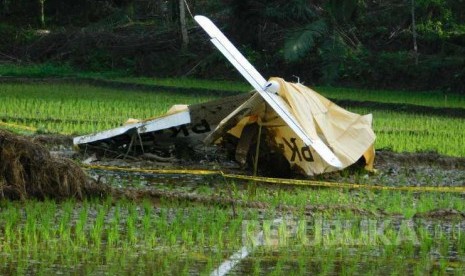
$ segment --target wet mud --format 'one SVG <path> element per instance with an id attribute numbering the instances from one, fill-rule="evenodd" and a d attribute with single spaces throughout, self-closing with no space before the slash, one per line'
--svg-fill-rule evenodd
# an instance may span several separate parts
<path id="1" fill-rule="evenodd" d="M 176 201 L 185 201 L 203 204 L 214 204 L 229 207 L 239 207 L 265 210 L 271 207 L 269 203 L 250 200 L 239 200 L 230 196 L 230 188 L 225 188 L 224 180 L 220 175 L 207 176 L 140 173 L 130 173 L 93 170 L 87 171 L 89 175 L 102 184 L 113 181 L 122 185 L 110 188 L 113 196 L 140 200 L 144 198 L 150 198 L 155 202 L 164 199 Z M 376 172 L 372 173 L 359 169 L 350 168 L 343 171 L 315 176 L 309 179 L 349 183 L 399 186 L 465 186 L 465 158 L 450 157 L 428 152 L 424 153 L 397 153 L 385 150 L 378 150 L 375 163 Z M 51 135 L 36 135 L 33 140 L 44 145 L 56 155 L 62 155 L 71 156 L 75 161 L 96 165 L 151 169 L 198 169 L 222 171 L 227 173 L 246 174 L 252 173 L 224 156 L 217 156 L 213 159 L 191 160 L 187 158 L 181 159 L 171 159 L 167 162 L 162 162 L 144 157 L 120 159 L 99 158 L 94 155 L 72 151 L 72 137 Z M 366 210 L 352 205 L 308 205 L 304 208 L 307 215 L 324 212 L 348 212 L 368 216 L 395 216 L 395 214 L 388 214 L 381 210 Z M 427 213 L 416 214 L 414 218 L 425 218 L 429 219 L 444 218 L 452 218 L 465 219 L 465 214 L 455 210 L 434 210 Z M 297 210 L 295 206 L 279 205 L 278 210 L 282 212 L 290 212 Z M 215 190 L 214 194 L 202 194 L 202 188 L 205 184 Z M 216 149 L 216 154 L 222 153 Z"/>
<path id="2" fill-rule="evenodd" d="M 359 184 L 370 184 L 394 186 L 465 186 L 465 158 L 444 156 L 434 152 L 406 153 L 398 153 L 387 150 L 377 150 L 375 161 L 375 172 L 368 172 L 359 168 L 349 168 L 342 171 L 309 177 L 298 175 L 291 176 L 294 178 L 352 183 Z M 72 137 L 60 135 L 36 135 L 33 140 L 44 145 L 55 155 L 72 158 L 78 161 L 95 165 L 130 167 L 152 169 L 188 169 L 213 170 L 222 171 L 226 173 L 251 174 L 251 170 L 233 161 L 226 150 L 219 149 L 215 146 L 203 147 L 193 154 L 191 158 L 186 154 L 163 160 L 153 159 L 150 155 L 132 156 L 124 156 L 118 159 L 98 157 L 89 152 L 75 152 L 72 147 Z"/>

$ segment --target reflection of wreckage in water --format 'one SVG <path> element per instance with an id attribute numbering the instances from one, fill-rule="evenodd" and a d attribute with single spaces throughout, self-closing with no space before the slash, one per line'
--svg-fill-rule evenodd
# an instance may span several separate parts
<path id="1" fill-rule="evenodd" d="M 374 144 L 375 136 L 371 127 L 372 119 L 371 115 L 363 116 L 346 111 L 312 90 L 298 83 L 289 83 L 279 78 L 272 78 L 267 82 L 208 18 L 196 15 L 195 19 L 209 35 L 212 42 L 246 79 L 255 88 L 255 92 L 226 98 L 211 102 L 187 106 L 177 105 L 172 107 L 166 115 L 156 118 L 130 124 L 102 132 L 74 138 L 74 143 L 85 148 L 103 148 L 109 151 L 142 153 L 140 152 L 162 150 L 166 153 L 171 150 L 170 146 L 182 140 L 195 144 L 196 142 L 233 144 L 235 160 L 243 165 L 252 158 L 283 171 L 291 169 L 310 175 L 342 169 L 363 159 L 366 169 L 372 169 L 374 160 Z"/>

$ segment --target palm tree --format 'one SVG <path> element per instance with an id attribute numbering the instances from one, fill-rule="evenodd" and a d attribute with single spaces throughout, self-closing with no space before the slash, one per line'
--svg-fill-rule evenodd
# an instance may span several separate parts
<path id="1" fill-rule="evenodd" d="M 311 6 L 308 1 L 300 0 L 293 0 L 288 2 L 288 8 L 280 11 L 288 10 L 288 14 L 282 13 L 298 23 L 290 28 L 286 37 L 283 50 L 285 60 L 291 63 L 299 61 L 313 51 L 314 53 L 321 61 L 323 76 L 323 82 L 330 83 L 334 81 L 338 75 L 339 68 L 345 56 L 351 51 L 355 51 L 360 48 L 361 44 L 354 31 L 355 29 L 351 21 L 355 15 L 359 4 L 359 0 L 334 0 L 326 1 L 320 5 Z"/>
<path id="2" fill-rule="evenodd" d="M 352 51 L 357 51 L 361 45 L 355 33 L 355 29 L 352 20 L 357 14 L 357 10 L 364 0 L 270 0 L 228 0 L 231 21 L 229 23 L 232 32 L 232 40 L 237 39 L 242 43 L 250 46 L 254 49 L 274 48 L 278 43 L 282 45 L 282 56 L 287 63 L 302 63 L 306 59 L 312 58 L 320 63 L 323 74 L 323 81 L 330 83 L 336 79 L 343 60 Z"/>

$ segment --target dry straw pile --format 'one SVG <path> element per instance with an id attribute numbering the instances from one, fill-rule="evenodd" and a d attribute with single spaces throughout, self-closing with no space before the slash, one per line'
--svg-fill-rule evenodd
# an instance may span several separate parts
<path id="1" fill-rule="evenodd" d="M 72 197 L 79 199 L 90 196 L 103 195 L 108 193 L 108 188 L 89 180 L 86 175 L 79 166 L 69 159 L 53 157 L 44 146 L 25 137 L 19 136 L 0 129 L 0 198 L 17 199 L 22 199 L 35 198 L 42 199 L 49 198 L 62 199 Z"/>

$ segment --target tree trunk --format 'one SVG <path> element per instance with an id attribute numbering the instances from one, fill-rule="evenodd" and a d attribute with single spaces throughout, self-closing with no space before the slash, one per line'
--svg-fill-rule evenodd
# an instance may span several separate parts
<path id="1" fill-rule="evenodd" d="M 184 0 L 179 0 L 179 14 L 181 31 L 182 41 L 182 48 L 183 50 L 187 49 L 188 43 L 189 43 L 189 39 L 187 30 L 186 21 L 186 9 L 185 5 Z"/>
<path id="2" fill-rule="evenodd" d="M 413 48 L 415 57 L 415 65 L 418 65 L 418 55 L 417 36 L 416 30 L 415 15 L 415 0 L 411 0 L 411 7 L 412 25 L 413 44 Z"/>
<path id="3" fill-rule="evenodd" d="M 45 21 L 44 8 L 44 4 L 45 0 L 39 0 L 40 6 L 40 23 L 42 28 L 45 28 Z"/>
<path id="4" fill-rule="evenodd" d="M 131 23 L 133 19 L 135 14 L 134 3 L 134 1 L 130 1 L 132 2 L 129 2 L 125 8 L 127 18 Z"/>

